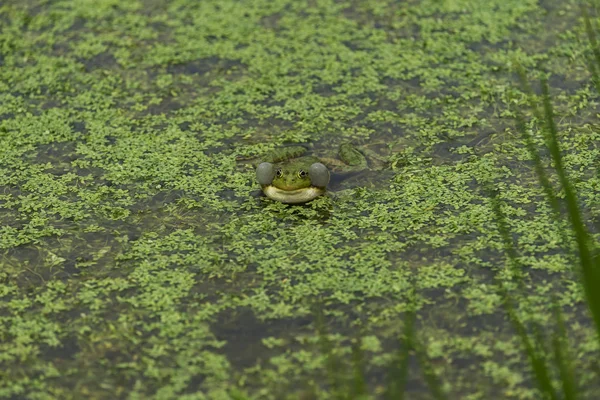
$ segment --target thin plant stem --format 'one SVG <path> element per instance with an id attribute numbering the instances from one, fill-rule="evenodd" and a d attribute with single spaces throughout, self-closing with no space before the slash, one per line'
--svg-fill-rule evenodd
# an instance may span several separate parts
<path id="1" fill-rule="evenodd" d="M 547 81 L 543 78 L 541 82 L 546 125 L 548 137 L 548 146 L 561 184 L 565 193 L 569 219 L 571 223 L 571 227 L 576 239 L 579 255 L 582 281 L 589 307 L 596 326 L 597 338 L 600 344 L 600 291 L 595 288 L 600 287 L 600 270 L 597 262 L 597 258 L 593 256 L 592 244 L 581 214 L 574 189 L 566 173 L 562 159 L 561 152 L 557 136 L 557 130 L 554 120 L 554 116 L 549 96 L 549 91 Z"/>

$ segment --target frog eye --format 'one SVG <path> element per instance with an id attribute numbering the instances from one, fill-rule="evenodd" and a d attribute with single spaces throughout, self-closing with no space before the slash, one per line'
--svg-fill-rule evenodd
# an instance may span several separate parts
<path id="1" fill-rule="evenodd" d="M 276 176 L 278 177 L 282 177 L 283 174 L 282 169 L 278 169 L 276 172 Z"/>
<path id="2" fill-rule="evenodd" d="M 298 173 L 298 177 L 301 178 L 306 178 L 308 176 L 308 172 L 307 172 L 303 170 L 299 170 Z"/>

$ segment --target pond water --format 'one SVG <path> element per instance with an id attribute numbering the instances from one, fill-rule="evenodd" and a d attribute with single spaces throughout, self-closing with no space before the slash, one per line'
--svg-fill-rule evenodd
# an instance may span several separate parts
<path id="1" fill-rule="evenodd" d="M 581 287 L 572 246 L 563 244 L 567 223 L 554 218 L 513 118 L 521 111 L 539 149 L 545 140 L 512 64 L 517 61 L 525 68 L 532 83 L 547 75 L 565 163 L 577 191 L 588 227 L 597 241 L 599 206 L 598 96 L 588 70 L 589 47 L 579 9 L 574 2 L 474 0 L 422 1 L 210 1 L 108 0 L 61 2 L 7 0 L 0 4 L 0 367 L 0 398 L 189 399 L 328 399 L 336 395 L 327 371 L 335 369 L 344 385 L 353 383 L 353 346 L 362 350 L 365 385 L 371 398 L 383 398 L 410 311 L 415 310 L 415 337 L 429 361 L 428 367 L 411 351 L 405 396 L 412 399 L 433 399 L 426 376 L 435 375 L 449 399 L 540 399 L 525 353 L 504 308 L 498 282 L 506 282 L 520 319 L 528 328 L 539 326 L 550 337 L 555 328 L 552 298 L 562 307 L 582 399 L 598 392 L 598 343 Z M 315 154 L 325 154 L 349 141 L 379 154 L 379 168 L 332 182 L 331 193 L 304 205 L 289 206 L 269 200 L 261 193 L 248 160 L 280 146 L 302 143 Z M 509 279 L 508 261 L 485 185 L 495 185 L 524 276 L 522 288 Z M 544 166 L 551 172 L 548 151 L 541 151 Z"/>

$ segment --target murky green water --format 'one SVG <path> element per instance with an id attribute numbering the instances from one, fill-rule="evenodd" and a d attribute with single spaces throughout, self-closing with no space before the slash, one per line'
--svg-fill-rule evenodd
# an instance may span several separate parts
<path id="1" fill-rule="evenodd" d="M 236 389 L 256 399 L 297 398 L 314 386 L 319 398 L 329 398 L 311 307 L 318 303 L 337 352 L 349 362 L 351 343 L 361 334 L 370 390 L 378 398 L 408 303 L 418 304 L 417 331 L 452 399 L 538 399 L 519 341 L 502 307 L 493 276 L 507 264 L 493 214 L 482 186 L 491 179 L 499 183 L 505 213 L 526 272 L 527 293 L 516 293 L 521 319 L 552 329 L 551 294 L 563 305 L 583 394 L 594 397 L 598 350 L 577 279 L 512 118 L 515 108 L 527 112 L 526 99 L 517 86 L 511 62 L 518 59 L 535 81 L 539 69 L 549 74 L 564 154 L 593 230 L 599 214 L 597 95 L 592 86 L 585 60 L 587 42 L 576 2 L 496 1 L 140 1 L 7 1 L 0 6 L 0 399 L 76 399 L 229 399 Z M 335 184 L 334 189 L 350 189 L 302 206 L 286 206 L 262 197 L 251 168 L 242 161 L 289 142 L 311 144 L 317 154 L 349 140 L 376 150 L 386 161 L 385 167 Z M 410 399 L 430 398 L 418 369 L 412 369 L 408 385 Z M 531 126 L 539 146 L 544 142 L 534 120 Z"/>

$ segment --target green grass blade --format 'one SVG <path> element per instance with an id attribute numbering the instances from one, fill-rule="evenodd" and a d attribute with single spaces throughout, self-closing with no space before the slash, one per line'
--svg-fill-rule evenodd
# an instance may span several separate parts
<path id="1" fill-rule="evenodd" d="M 406 314 L 403 336 L 403 340 L 400 340 L 397 354 L 392 364 L 388 369 L 388 379 L 385 399 L 390 400 L 403 400 L 407 384 L 410 356 L 414 334 L 415 312 L 411 310 Z"/>
<path id="2" fill-rule="evenodd" d="M 589 235 L 583 221 L 574 189 L 567 176 L 562 159 L 554 117 L 549 95 L 548 85 L 546 79 L 541 80 L 545 119 L 548 136 L 547 143 L 561 184 L 564 190 L 566 199 L 569 219 L 575 236 L 579 253 L 582 279 L 588 305 L 595 323 L 598 341 L 600 341 L 600 290 L 594 289 L 600 286 L 600 269 L 596 262 L 596 258 L 592 256 L 593 251 Z"/>
<path id="3" fill-rule="evenodd" d="M 522 66 L 515 60 L 512 62 L 516 69 L 517 73 L 519 77 L 519 81 L 521 86 L 525 92 L 528 102 L 535 118 L 539 121 L 543 121 L 543 116 L 539 109 L 536 97 L 532 88 L 528 81 L 526 73 Z"/>
<path id="4" fill-rule="evenodd" d="M 543 189 L 546 199 L 551 206 L 554 221 L 557 226 L 559 234 L 564 245 L 569 249 L 571 241 L 568 235 L 568 229 L 562 217 L 559 204 L 553 188 L 542 164 L 541 158 L 531 135 L 527 129 L 525 122 L 521 113 L 517 110 L 515 118 L 517 126 L 517 129 L 521 134 L 534 165 L 535 171 L 539 181 Z M 575 260 L 570 251 L 567 251 L 567 255 L 574 264 Z M 528 93 L 529 97 L 534 94 Z"/>
<path id="5" fill-rule="evenodd" d="M 522 273 L 522 269 L 517 257 L 517 253 L 514 247 L 513 241 L 512 241 L 508 224 L 501 209 L 501 205 L 497 195 L 497 191 L 489 185 L 485 187 L 496 221 L 499 233 L 503 242 L 503 246 L 509 260 L 509 264 L 511 272 L 511 277 L 516 278 L 521 285 L 523 278 Z"/>
<path id="6" fill-rule="evenodd" d="M 560 207 L 557 199 L 549 179 L 543 167 L 540 155 L 534 143 L 531 135 L 528 131 L 522 115 L 517 111 L 515 119 L 517 126 L 517 130 L 520 132 L 523 139 L 534 164 L 535 171 L 541 184 L 548 201 L 552 208 L 555 218 L 560 216 Z"/>
<path id="7" fill-rule="evenodd" d="M 229 390 L 228 396 L 233 400 L 249 400 L 250 398 L 247 394 L 243 392 L 238 389 L 234 389 L 230 391 Z"/>
<path id="8" fill-rule="evenodd" d="M 443 400 L 448 399 L 443 389 L 442 383 L 439 377 L 435 373 L 430 360 L 422 346 L 416 339 L 413 343 L 413 347 L 416 353 L 422 371 L 427 384 L 433 396 L 437 400 Z"/>
<path id="9" fill-rule="evenodd" d="M 577 392 L 578 394 L 574 373 L 572 360 L 569 353 L 567 339 L 567 333 L 562 312 L 556 298 L 553 300 L 554 316 L 556 321 L 557 331 L 554 335 L 552 342 L 555 359 L 559 369 L 561 383 L 562 383 L 563 398 L 566 400 L 576 400 L 578 397 Z"/>
<path id="10" fill-rule="evenodd" d="M 360 335 L 353 344 L 352 349 L 353 378 L 349 399 L 358 399 L 366 397 L 368 393 L 368 388 L 365 376 L 365 358 L 361 346 L 362 341 L 361 340 L 362 335 Z"/>
<path id="11" fill-rule="evenodd" d="M 596 38 L 596 34 L 592 26 L 585 4 L 580 5 L 585 27 L 586 33 L 592 49 L 593 58 L 587 56 L 587 63 L 589 71 L 592 76 L 592 80 L 595 86 L 598 93 L 600 94 L 600 77 L 598 71 L 600 68 L 600 50 L 597 43 Z"/>
<path id="12" fill-rule="evenodd" d="M 385 399 L 390 400 L 403 400 L 405 397 L 405 393 L 409 367 L 410 351 L 414 350 L 427 385 L 433 396 L 437 400 L 443 400 L 447 399 L 440 379 L 436 376 L 426 352 L 416 338 L 414 328 L 416 315 L 414 310 L 410 310 L 406 315 L 403 337 L 399 347 L 398 354 L 392 365 L 388 370 L 388 382 Z"/>
<path id="13" fill-rule="evenodd" d="M 341 370 L 341 364 L 339 360 L 335 355 L 333 351 L 333 345 L 329 339 L 327 333 L 324 320 L 324 316 L 321 307 L 316 306 L 314 311 L 316 328 L 319 339 L 319 347 L 321 354 L 325 355 L 326 359 L 326 368 L 327 376 L 331 390 L 331 391 L 338 400 L 343 400 L 342 387 L 339 376 Z"/>
<path id="14" fill-rule="evenodd" d="M 510 321 L 520 337 L 534 374 L 539 389 L 545 399 L 557 400 L 559 399 L 551 383 L 550 372 L 544 360 L 540 355 L 539 352 L 531 341 L 524 326 L 516 314 L 512 299 L 507 296 L 505 299 L 505 306 L 507 310 Z M 539 347 L 543 342 L 543 338 L 538 334 L 537 341 Z"/>
<path id="15" fill-rule="evenodd" d="M 499 294 L 504 300 L 504 305 L 507 311 L 509 318 L 521 341 L 526 353 L 536 381 L 541 392 L 546 399 L 559 400 L 551 384 L 550 373 L 549 369 L 530 340 L 526 330 L 523 324 L 518 317 L 514 307 L 512 298 L 506 288 L 505 282 L 499 281 Z M 503 241 L 505 251 L 509 260 L 509 264 L 513 270 L 513 276 L 521 277 L 521 271 L 520 267 L 505 217 L 502 211 L 500 202 L 497 196 L 497 192 L 490 187 L 492 186 L 487 186 L 486 189 L 500 234 Z M 543 340 L 538 336 L 538 345 L 543 345 Z"/>
<path id="16" fill-rule="evenodd" d="M 411 307 L 409 313 L 409 320 L 411 324 L 408 328 L 406 337 L 409 345 L 415 351 L 420 367 L 430 391 L 435 399 L 439 400 L 443 400 L 447 399 L 441 379 L 436 375 L 430 360 L 423 346 L 416 336 L 414 325 L 416 318 L 416 310 L 417 308 L 415 303 L 417 290 L 418 289 L 416 281 L 413 281 L 411 300 Z"/>
<path id="17" fill-rule="evenodd" d="M 598 263 L 598 258 L 591 256 L 594 251 L 591 247 L 589 237 L 581 216 L 574 191 L 565 171 L 557 138 L 557 131 L 554 121 L 554 116 L 550 100 L 548 86 L 545 79 L 541 80 L 543 104 L 543 114 L 539 111 L 537 102 L 521 66 L 515 63 L 522 85 L 527 95 L 535 117 L 540 121 L 544 121 L 546 133 L 546 143 L 552 157 L 560 183 L 565 191 L 569 219 L 579 252 L 582 280 L 588 304 L 592 314 L 596 328 L 598 340 L 600 341 L 600 291 L 594 291 L 592 287 L 600 285 L 600 267 Z M 556 216 L 559 210 L 549 182 L 545 175 L 538 172 L 538 176 Z M 517 121 L 520 130 L 526 133 L 524 123 Z M 568 243 L 565 229 L 562 235 L 564 240 Z M 597 43 L 594 38 L 593 44 L 597 50 Z"/>

